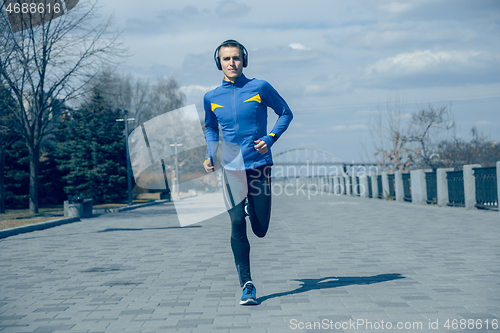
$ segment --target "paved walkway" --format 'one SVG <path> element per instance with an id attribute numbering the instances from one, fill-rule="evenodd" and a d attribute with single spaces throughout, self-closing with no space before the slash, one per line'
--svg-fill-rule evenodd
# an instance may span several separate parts
<path id="1" fill-rule="evenodd" d="M 259 239 L 252 234 L 252 271 L 261 305 L 246 308 L 236 303 L 241 295 L 229 241 L 229 220 L 225 213 L 198 224 L 180 229 L 172 203 L 113 214 L 109 214 L 45 230 L 15 236 L 0 240 L 0 332 L 350 332 L 385 331 L 404 332 L 500 332 L 500 328 L 492 328 L 500 317 L 500 213 L 493 212 L 418 205 L 336 195 L 310 196 L 295 192 L 293 196 L 274 196 L 271 228 L 265 239 Z M 459 327 L 462 319 L 468 320 L 466 330 Z"/>

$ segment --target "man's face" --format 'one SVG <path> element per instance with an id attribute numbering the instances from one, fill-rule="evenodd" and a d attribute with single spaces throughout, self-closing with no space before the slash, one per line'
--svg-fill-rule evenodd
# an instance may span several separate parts
<path id="1" fill-rule="evenodd" d="M 227 46 L 229 47 L 220 47 L 219 54 L 222 70 L 225 75 L 226 79 L 233 81 L 240 77 L 242 75 L 243 65 L 243 61 L 241 51 L 239 47 Z"/>

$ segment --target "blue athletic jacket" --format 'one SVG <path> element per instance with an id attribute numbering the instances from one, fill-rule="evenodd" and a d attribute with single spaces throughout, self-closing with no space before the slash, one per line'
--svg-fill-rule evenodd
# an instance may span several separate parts
<path id="1" fill-rule="evenodd" d="M 261 80 L 247 78 L 243 74 L 233 82 L 224 80 L 221 86 L 205 94 L 204 101 L 207 150 L 207 158 L 211 158 L 215 162 L 219 137 L 219 124 L 220 124 L 223 136 L 223 150 L 221 164 L 226 170 L 243 170 L 255 168 L 267 164 L 272 164 L 271 147 L 288 127 L 293 117 L 292 113 L 286 102 L 268 82 Z M 279 117 L 270 133 L 267 133 L 267 109 L 269 105 Z M 264 140 L 270 150 L 266 154 L 260 154 L 255 148 L 255 140 Z"/>

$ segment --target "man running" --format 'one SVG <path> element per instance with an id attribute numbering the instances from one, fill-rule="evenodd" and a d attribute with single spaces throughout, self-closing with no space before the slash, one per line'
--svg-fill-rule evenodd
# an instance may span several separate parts
<path id="1" fill-rule="evenodd" d="M 235 40 L 226 40 L 215 51 L 214 58 L 217 68 L 225 74 L 222 85 L 204 95 L 204 100 L 207 154 L 204 164 L 205 170 L 210 173 L 215 171 L 214 165 L 219 139 L 219 125 L 221 126 L 223 137 L 223 148 L 221 163 L 223 167 L 223 194 L 231 222 L 231 246 L 243 293 L 240 304 L 247 305 L 257 304 L 256 291 L 250 275 L 250 246 L 246 231 L 246 218 L 248 214 L 255 236 L 265 237 L 269 225 L 271 205 L 271 186 L 270 175 L 273 162 L 270 148 L 280 137 L 287 128 L 293 117 L 292 112 L 284 100 L 267 81 L 246 78 L 242 72 L 248 63 L 248 53 L 244 46 Z M 279 117 L 270 133 L 267 133 L 267 107 L 271 107 Z"/>

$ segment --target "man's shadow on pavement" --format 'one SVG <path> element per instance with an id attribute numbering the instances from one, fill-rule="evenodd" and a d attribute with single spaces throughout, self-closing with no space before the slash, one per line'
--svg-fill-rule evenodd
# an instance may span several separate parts
<path id="1" fill-rule="evenodd" d="M 406 277 L 396 273 L 392 273 L 390 274 L 381 274 L 374 276 L 346 277 L 328 277 L 316 279 L 296 279 L 293 281 L 299 281 L 303 284 L 297 289 L 290 291 L 272 294 L 258 298 L 258 302 L 259 304 L 269 299 L 290 295 L 303 293 L 312 290 L 317 290 L 334 288 L 352 285 L 367 285 L 375 283 L 385 282 L 404 278 Z"/>

